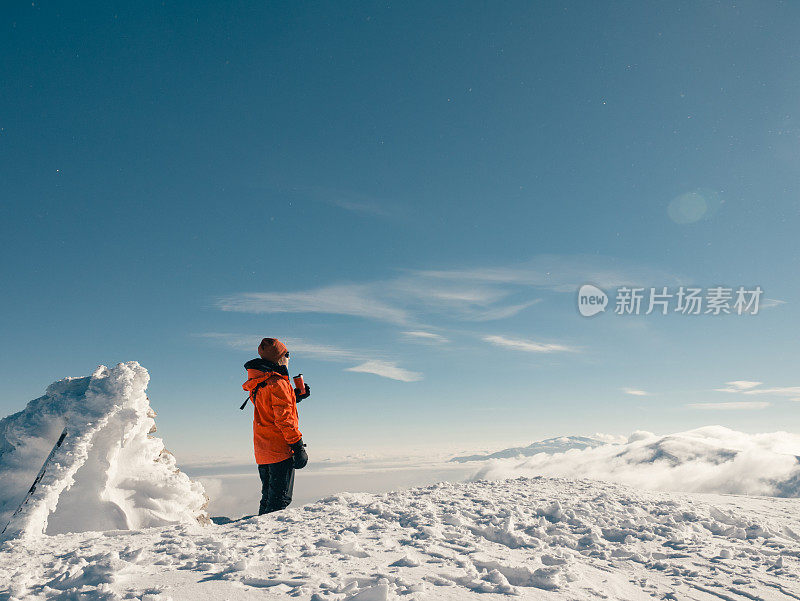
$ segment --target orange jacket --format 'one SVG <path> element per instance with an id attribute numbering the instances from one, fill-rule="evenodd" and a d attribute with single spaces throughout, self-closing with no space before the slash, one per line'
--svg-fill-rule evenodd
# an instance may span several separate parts
<path id="1" fill-rule="evenodd" d="M 243 389 L 249 392 L 254 405 L 253 435 L 255 459 L 258 464 L 268 464 L 282 461 L 294 455 L 289 446 L 302 438 L 299 426 L 295 395 L 288 376 L 274 371 L 261 360 L 257 359 L 246 364 L 248 379 L 243 385 Z M 257 388 L 254 399 L 252 391 Z"/>

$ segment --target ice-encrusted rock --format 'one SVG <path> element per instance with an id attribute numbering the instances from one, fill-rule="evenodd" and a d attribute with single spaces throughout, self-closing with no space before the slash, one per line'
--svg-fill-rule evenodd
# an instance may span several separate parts
<path id="1" fill-rule="evenodd" d="M 148 371 L 136 362 L 126 362 L 110 368 L 100 365 L 90 377 L 64 379 L 49 385 L 44 396 L 29 402 L 25 409 L 0 421 L 0 527 L 7 526 L 3 538 L 95 530 L 132 529 L 191 521 L 208 522 L 205 507 L 208 501 L 202 486 L 177 469 L 175 457 L 165 449 L 162 439 L 152 436 L 155 429 L 155 416 L 146 393 L 149 377 Z M 68 435 L 52 457 L 34 491 L 25 499 L 29 489 L 43 463 L 64 428 Z"/>

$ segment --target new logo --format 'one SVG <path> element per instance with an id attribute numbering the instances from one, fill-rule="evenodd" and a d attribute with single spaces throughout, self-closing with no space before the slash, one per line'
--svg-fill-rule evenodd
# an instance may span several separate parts
<path id="1" fill-rule="evenodd" d="M 608 297 L 604 291 L 593 285 L 589 284 L 585 284 L 580 287 L 578 294 L 578 308 L 581 315 L 587 317 L 592 316 L 604 311 L 608 303 Z"/>

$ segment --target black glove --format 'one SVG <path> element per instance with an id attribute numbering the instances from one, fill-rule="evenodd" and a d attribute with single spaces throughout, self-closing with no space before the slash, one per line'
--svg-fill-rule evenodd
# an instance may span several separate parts
<path id="1" fill-rule="evenodd" d="M 309 397 L 310 395 L 310 386 L 307 384 L 305 384 L 305 392 L 300 393 L 300 389 L 296 388 L 295 387 L 294 392 L 296 397 L 296 401 L 299 402 Z"/>
<path id="2" fill-rule="evenodd" d="M 308 455 L 305 449 L 305 445 L 302 439 L 300 440 L 290 445 L 289 445 L 293 452 L 294 468 L 297 469 L 302 469 L 308 464 Z"/>

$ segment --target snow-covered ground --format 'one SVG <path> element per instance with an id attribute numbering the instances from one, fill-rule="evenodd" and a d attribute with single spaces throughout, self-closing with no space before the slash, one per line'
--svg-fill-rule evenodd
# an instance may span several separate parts
<path id="1" fill-rule="evenodd" d="M 513 596 L 534 599 L 662 599 L 710 601 L 800 599 L 800 522 L 795 499 L 650 492 L 586 480 L 522 478 L 497 482 L 481 481 L 438 485 L 385 494 L 341 494 L 283 512 L 221 525 L 186 524 L 131 531 L 85 532 L 5 543 L 0 552 L 0 598 L 123 599 L 297 599 L 369 601 L 391 599 L 498 599 Z"/>

